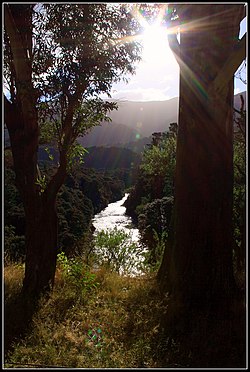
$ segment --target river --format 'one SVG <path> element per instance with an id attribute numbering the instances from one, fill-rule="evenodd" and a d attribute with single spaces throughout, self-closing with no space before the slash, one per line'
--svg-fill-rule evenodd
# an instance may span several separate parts
<path id="1" fill-rule="evenodd" d="M 140 246 L 139 239 L 139 230 L 134 226 L 130 217 L 125 214 L 126 209 L 123 205 L 129 194 L 127 192 L 124 197 L 120 200 L 109 204 L 104 210 L 94 216 L 92 222 L 95 229 L 95 235 L 102 230 L 106 231 L 108 230 L 112 230 L 115 228 L 120 229 L 124 231 L 129 235 L 132 242 L 137 243 L 137 248 L 135 253 L 130 252 L 132 251 L 127 252 L 127 257 L 126 262 L 124 267 L 131 264 L 131 268 L 128 273 L 131 276 L 143 274 L 139 268 L 140 263 L 144 260 L 143 253 L 146 250 Z M 103 255 L 105 255 L 105 251 L 103 251 Z"/>
<path id="2" fill-rule="evenodd" d="M 97 232 L 102 230 L 111 229 L 115 227 L 118 229 L 122 229 L 131 235 L 132 240 L 138 242 L 139 240 L 139 233 L 138 229 L 134 226 L 130 217 L 125 214 L 126 209 L 123 205 L 129 194 L 127 192 L 124 197 L 120 200 L 109 204 L 104 210 L 94 216 L 93 221 L 93 225 Z"/>

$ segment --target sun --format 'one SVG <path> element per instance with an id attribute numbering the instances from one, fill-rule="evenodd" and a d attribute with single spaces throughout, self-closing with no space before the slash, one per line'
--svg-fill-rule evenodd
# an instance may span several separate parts
<path id="1" fill-rule="evenodd" d="M 166 28 L 163 27 L 159 25 L 155 24 L 156 25 L 151 25 L 146 27 L 142 35 L 143 55 L 147 60 L 148 60 L 160 57 L 159 56 L 167 46 L 168 48 L 167 32 Z"/>
<path id="2" fill-rule="evenodd" d="M 168 39 L 168 31 L 166 27 L 157 23 L 145 26 L 142 36 L 142 40 L 141 40 L 143 48 L 142 57 L 144 63 L 155 65 L 167 64 L 176 63 L 175 59 L 171 50 L 169 46 Z"/>

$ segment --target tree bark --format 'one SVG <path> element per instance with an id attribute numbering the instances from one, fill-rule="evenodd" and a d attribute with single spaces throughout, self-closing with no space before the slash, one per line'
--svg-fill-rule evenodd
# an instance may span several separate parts
<path id="1" fill-rule="evenodd" d="M 52 288 L 54 284 L 54 280 L 58 247 L 57 240 L 57 232 L 58 226 L 56 208 L 56 200 L 49 200 L 49 198 L 43 197 L 43 200 L 40 206 L 40 211 L 35 208 L 28 214 L 26 214 L 26 248 L 25 275 L 23 285 L 23 293 L 32 296 L 38 296 L 42 293 Z"/>
<path id="2" fill-rule="evenodd" d="M 180 66 L 180 88 L 179 125 L 177 141 L 177 153 L 175 187 L 175 201 L 173 218 L 174 228 L 171 245 L 165 251 L 162 263 L 158 275 L 162 288 L 171 292 L 180 304 L 186 307 L 199 306 L 211 304 L 218 306 L 229 301 L 235 291 L 232 262 L 232 210 L 233 188 L 233 99 L 234 95 L 233 76 L 229 76 L 222 92 L 218 95 L 213 88 L 213 83 L 234 49 L 235 43 L 239 33 L 239 25 L 242 15 L 242 10 L 240 6 L 236 6 L 216 4 L 210 5 L 205 5 L 182 5 L 180 14 L 182 25 L 179 60 Z"/>

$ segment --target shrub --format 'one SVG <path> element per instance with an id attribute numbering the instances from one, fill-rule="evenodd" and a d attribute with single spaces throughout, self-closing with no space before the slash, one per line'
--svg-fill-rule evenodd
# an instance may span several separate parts
<path id="1" fill-rule="evenodd" d="M 69 281 L 69 282 L 81 295 L 85 295 L 88 292 L 92 290 L 97 288 L 98 284 L 96 281 L 96 275 L 90 271 L 89 267 L 82 262 L 80 258 L 74 258 L 68 259 L 64 252 L 61 252 L 57 257 L 59 267 L 61 268 L 64 278 Z"/>
<path id="2" fill-rule="evenodd" d="M 113 229 L 107 229 L 106 231 L 102 230 L 96 235 L 94 245 L 95 243 L 95 252 L 99 265 L 103 265 L 108 266 L 111 270 L 116 272 L 120 274 L 127 274 L 137 270 L 140 265 L 140 258 L 143 259 L 142 251 L 142 247 L 137 243 L 133 241 L 131 235 L 123 230 L 119 229 L 116 227 Z"/>

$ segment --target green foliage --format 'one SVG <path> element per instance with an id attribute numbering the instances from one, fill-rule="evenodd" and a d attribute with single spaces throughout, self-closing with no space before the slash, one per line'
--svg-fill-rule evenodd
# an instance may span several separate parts
<path id="1" fill-rule="evenodd" d="M 158 234 L 156 230 L 153 229 L 153 237 L 154 243 L 149 250 L 145 251 L 143 254 L 145 258 L 143 265 L 145 271 L 145 269 L 150 271 L 151 272 L 156 272 L 159 268 L 161 264 L 162 259 L 167 240 L 168 235 L 168 231 L 164 231 L 160 234 Z"/>
<path id="2" fill-rule="evenodd" d="M 59 222 L 58 235 L 58 242 L 68 256 L 72 256 L 76 254 L 86 254 L 89 249 L 89 233 L 91 229 L 91 223 L 94 213 L 98 212 L 112 202 L 122 198 L 125 185 L 123 180 L 126 176 L 126 172 L 122 170 L 102 173 L 94 171 L 93 169 L 84 169 L 79 166 L 66 178 L 66 184 L 62 186 L 58 194 L 57 203 L 57 209 Z M 18 192 L 15 185 L 15 178 L 14 171 L 8 166 L 5 167 L 5 201 L 4 205 L 5 211 L 5 246 L 4 255 L 6 259 L 15 261 L 24 260 L 25 256 L 24 238 L 25 230 L 25 222 L 24 209 Z M 45 180 L 49 179 L 54 169 L 46 163 L 44 163 L 39 166 Z"/>
<path id="3" fill-rule="evenodd" d="M 177 127 L 177 123 L 171 123 L 168 132 L 160 133 L 153 133 L 152 138 L 152 143 L 145 150 L 142 157 L 142 161 L 138 169 L 137 180 L 134 186 L 131 190 L 130 194 L 125 204 L 127 212 L 137 223 L 139 214 L 144 213 L 143 209 L 145 205 L 157 199 L 161 199 L 164 197 L 172 197 L 174 190 L 174 180 L 176 157 L 176 149 Z"/>
<path id="4" fill-rule="evenodd" d="M 57 164 L 64 171 L 69 160 L 68 171 L 75 164 L 77 160 L 81 161 L 86 151 L 76 143 L 77 138 L 86 134 L 95 126 L 104 121 L 109 121 L 108 113 L 117 108 L 117 103 L 100 99 L 100 94 L 104 93 L 109 96 L 113 83 L 125 79 L 124 74 L 135 72 L 135 63 L 140 60 L 141 45 L 136 41 L 126 41 L 128 37 L 135 35 L 138 31 L 140 26 L 128 8 L 121 4 L 62 4 L 58 6 L 54 4 L 34 4 L 25 8 L 15 4 L 11 6 L 6 5 L 6 9 L 13 13 L 13 21 L 17 23 L 17 29 L 20 25 L 17 14 L 23 14 L 27 11 L 32 17 L 24 18 L 24 26 L 19 29 L 20 34 L 28 43 L 32 44 L 32 53 L 27 54 L 26 46 L 22 46 L 26 57 L 26 63 L 32 67 L 29 82 L 21 82 L 21 75 L 18 79 L 20 85 L 33 87 L 26 93 L 31 102 L 36 102 L 33 108 L 34 122 L 38 119 L 40 143 L 57 147 L 59 158 Z M 6 82 L 11 88 L 11 103 L 19 102 L 22 97 L 17 97 L 20 90 L 15 87 L 16 79 L 15 60 L 13 64 L 12 40 L 8 35 L 12 28 L 6 27 L 4 40 L 5 46 L 5 72 Z M 33 180 L 40 188 L 41 195 L 46 187 L 43 176 Z M 53 155 L 49 153 L 49 159 L 53 161 Z M 44 151 L 49 151 L 47 146 Z"/>
<path id="5" fill-rule="evenodd" d="M 46 145 L 45 150 L 49 157 L 49 160 L 53 161 L 54 159 L 54 157 L 51 153 L 49 147 L 48 148 Z"/>
<path id="6" fill-rule="evenodd" d="M 144 152 L 142 157 L 142 161 L 140 165 L 137 181 L 125 203 L 126 211 L 134 220 L 137 223 L 140 234 L 140 240 L 142 245 L 149 249 L 144 254 L 145 258 L 144 265 L 148 269 L 153 271 L 158 269 L 161 262 L 162 255 L 170 232 L 170 223 L 172 214 L 174 185 L 174 178 L 176 159 L 176 149 L 177 127 L 177 123 L 171 123 L 169 127 L 169 131 L 164 133 L 153 133 L 152 138 L 152 142 Z"/>
<path id="7" fill-rule="evenodd" d="M 96 281 L 96 275 L 90 271 L 89 267 L 84 264 L 80 258 L 68 259 L 64 252 L 57 255 L 57 260 L 58 264 L 62 271 L 64 276 L 73 286 L 77 290 L 82 294 L 80 295 L 85 295 L 89 292 L 97 288 L 98 284 Z"/>
<path id="8" fill-rule="evenodd" d="M 127 8 L 120 5 L 113 6 L 109 4 L 62 4 L 58 7 L 52 4 L 44 4 L 34 8 L 33 20 L 34 50 L 33 70 L 34 82 L 38 95 L 44 98 L 38 101 L 38 110 L 41 133 L 41 143 L 56 145 L 60 154 L 66 154 L 69 163 L 68 170 L 70 170 L 77 160 L 81 162 L 85 151 L 76 143 L 76 139 L 86 134 L 95 126 L 99 125 L 103 121 L 110 121 L 108 113 L 117 108 L 117 104 L 100 98 L 100 93 L 106 93 L 109 97 L 112 84 L 122 79 L 122 73 L 134 73 L 134 63 L 140 59 L 139 55 L 141 47 L 138 42 L 120 43 L 120 39 L 126 36 L 130 36 L 135 33 L 139 26 Z M 67 13 L 67 17 L 62 16 Z"/>
<path id="9" fill-rule="evenodd" d="M 84 157 L 87 152 L 88 154 L 88 150 L 83 147 L 82 145 L 77 142 L 73 142 L 75 143 L 73 144 L 68 152 L 67 156 L 68 158 L 68 169 L 67 167 L 68 172 L 70 171 L 77 161 L 79 164 L 83 164 L 84 162 Z"/>
<path id="10" fill-rule="evenodd" d="M 84 101 L 81 106 L 77 108 L 73 120 L 73 127 L 78 131 L 77 136 L 83 136 L 89 132 L 91 128 L 95 126 L 100 125 L 102 121 L 108 122 L 112 120 L 107 116 L 107 112 L 109 112 L 115 109 L 118 110 L 117 102 L 112 102 L 104 101 L 98 97 L 93 98 L 95 99 L 89 99 Z M 75 130 L 74 132 L 75 136 L 76 134 Z"/>
<path id="11" fill-rule="evenodd" d="M 153 259 L 154 255 L 156 258 L 157 254 L 154 252 L 157 250 L 157 246 L 161 240 L 161 239 L 165 240 L 170 231 L 170 225 L 172 213 L 173 203 L 173 198 L 165 197 L 161 199 L 157 199 L 150 203 L 144 205 L 141 213 L 138 218 L 138 227 L 140 232 L 141 238 L 142 243 L 148 247 L 151 254 L 151 259 L 156 262 L 157 258 Z"/>
<path id="12" fill-rule="evenodd" d="M 94 242 L 95 248 L 95 252 L 97 259 L 98 265 L 103 265 L 108 267 L 112 270 L 118 273 L 123 274 L 127 274 L 132 272 L 132 269 L 136 269 L 135 258 L 138 259 L 142 252 L 142 250 L 136 242 L 132 241 L 131 235 L 122 230 L 116 227 L 113 229 L 101 230 L 96 236 Z"/>
<path id="13" fill-rule="evenodd" d="M 38 185 L 40 189 L 40 193 L 44 193 L 45 190 L 47 185 L 47 180 L 46 175 L 42 175 L 44 176 L 40 176 L 37 178 L 36 185 Z"/>
<path id="14" fill-rule="evenodd" d="M 63 185 L 59 193 L 58 198 L 58 208 L 57 206 L 59 221 L 59 246 L 63 248 L 67 255 L 74 255 L 77 250 L 79 254 L 85 252 L 80 252 L 83 248 L 83 240 L 85 233 L 90 229 L 91 222 L 93 215 L 93 206 L 91 201 L 76 187 L 70 187 Z"/>
<path id="15" fill-rule="evenodd" d="M 55 122 L 55 125 L 52 125 L 51 121 L 45 116 L 43 116 L 46 111 L 47 109 L 48 111 L 48 103 L 46 102 L 41 102 L 40 104 L 39 102 L 39 107 L 40 123 L 40 133 L 39 140 L 40 144 L 56 144 L 56 140 L 57 136 L 58 133 L 56 129 L 58 126 L 58 122 Z M 48 147 L 46 147 L 46 150 L 50 156 L 50 153 Z"/>
<path id="16" fill-rule="evenodd" d="M 23 261 L 25 256 L 25 244 L 24 235 L 20 236 L 16 234 L 15 227 L 11 225 L 7 225 L 5 226 L 4 227 L 4 261 L 7 262 L 16 262 Z"/>
<path id="17" fill-rule="evenodd" d="M 169 196 L 173 195 L 173 184 L 175 167 L 176 157 L 176 135 L 171 135 L 167 136 L 166 132 L 160 136 L 155 144 L 153 138 L 153 144 L 149 148 L 144 151 L 142 161 L 140 168 L 143 173 L 145 177 L 151 178 L 152 190 L 157 190 L 157 193 L 153 194 L 155 197 Z M 167 194 L 163 192 L 167 190 Z"/>
<path id="18" fill-rule="evenodd" d="M 113 6 L 106 4 L 60 4 L 59 7 L 53 4 L 43 4 L 42 9 L 37 10 L 34 15 L 35 22 L 37 29 L 35 36 L 36 41 L 42 50 L 35 62 L 34 68 L 38 73 L 43 67 L 47 66 L 47 90 L 52 90 L 58 94 L 62 92 L 73 93 L 81 86 L 86 86 L 85 96 L 97 94 L 101 92 L 108 92 L 111 86 L 111 80 L 119 81 L 121 73 L 133 72 L 132 62 L 138 60 L 139 45 L 135 42 L 129 43 L 117 43 L 120 38 L 136 34 L 139 26 L 128 9 L 119 5 Z M 62 17 L 65 13 L 68 17 Z M 90 76 L 90 81 L 86 83 Z"/>
<path id="19" fill-rule="evenodd" d="M 239 114 L 235 120 L 234 147 L 234 156 L 233 160 L 234 164 L 234 177 L 233 200 L 233 213 L 234 235 L 234 250 L 233 248 L 234 265 L 236 278 L 243 277 L 243 281 L 244 283 L 246 252 L 246 126 L 246 112 L 243 108 L 245 104 L 243 100 L 241 111 L 237 113 Z"/>
<path id="20" fill-rule="evenodd" d="M 158 145 L 154 145 L 150 148 L 145 150 L 143 154 L 143 160 L 141 165 L 141 169 L 145 172 L 146 175 L 152 176 L 165 175 L 167 171 L 173 171 L 175 164 L 175 160 L 176 142 L 175 138 L 167 138 L 166 140 L 164 139 L 160 146 Z"/>
<path id="21" fill-rule="evenodd" d="M 122 198 L 125 186 L 123 179 L 124 177 L 124 173 L 119 171 L 120 172 L 111 171 L 113 172 L 98 172 L 93 169 L 86 169 L 80 166 L 72 172 L 67 178 L 66 183 L 69 187 L 79 188 L 80 191 L 92 202 L 94 213 L 98 213 L 103 209 L 111 202 L 116 201 Z"/>

